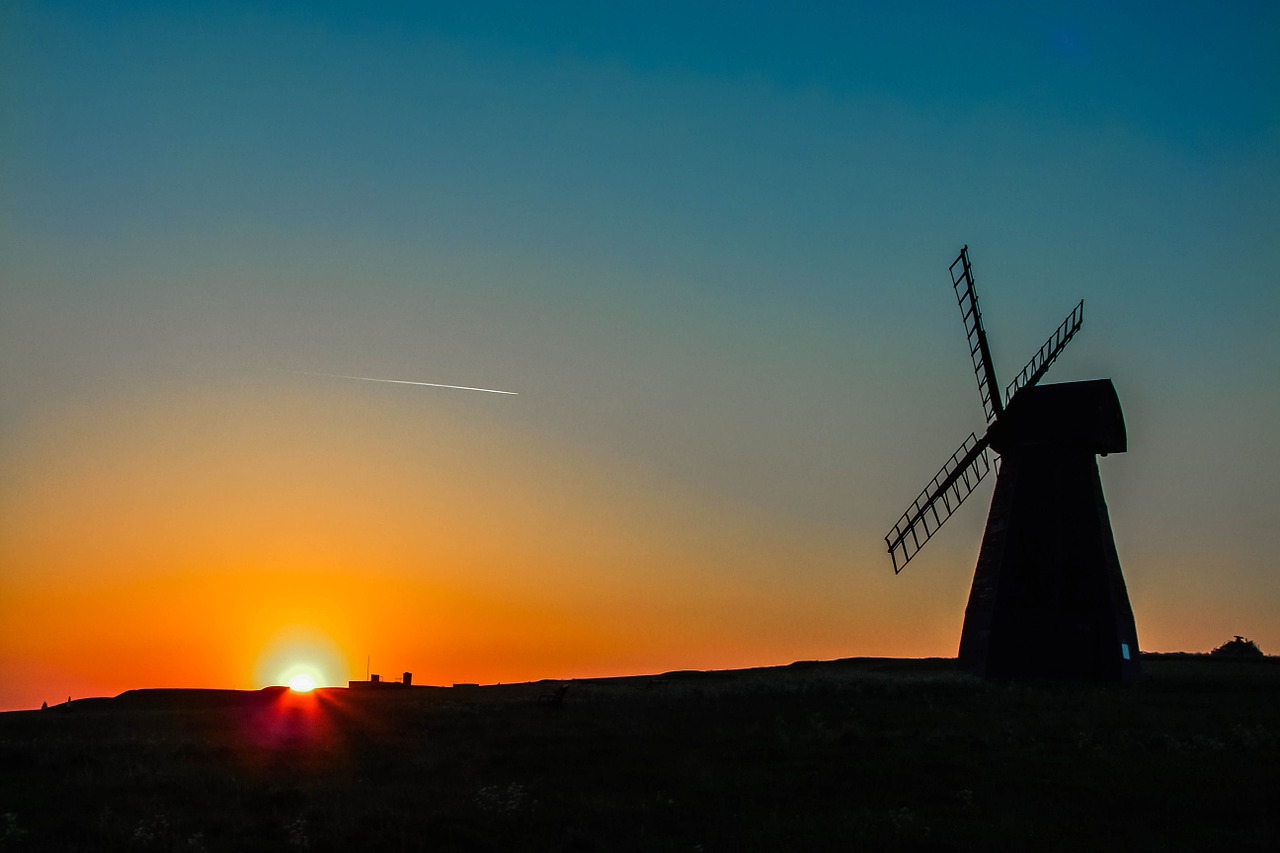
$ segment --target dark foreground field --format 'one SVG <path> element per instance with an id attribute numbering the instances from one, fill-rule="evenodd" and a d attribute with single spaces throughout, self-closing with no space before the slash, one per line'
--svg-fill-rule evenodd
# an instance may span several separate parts
<path id="1" fill-rule="evenodd" d="M 823 850 L 1280 850 L 1280 667 L 1275 660 L 1235 662 L 1199 658 L 1147 659 L 1143 680 L 1135 686 L 985 683 L 958 673 L 953 662 L 855 660 L 736 672 L 571 682 L 558 704 L 554 683 L 467 688 L 386 688 L 376 691 L 140 691 L 38 711 L 0 714 L 0 849 L 111 850 Z"/>

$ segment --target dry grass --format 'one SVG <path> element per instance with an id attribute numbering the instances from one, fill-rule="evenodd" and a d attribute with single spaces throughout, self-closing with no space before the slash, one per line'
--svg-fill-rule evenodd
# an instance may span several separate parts
<path id="1" fill-rule="evenodd" d="M 115 850 L 387 849 L 392 850 L 1209 850 L 1280 849 L 1274 806 L 1280 799 L 1280 668 L 1273 659 L 1254 662 L 1170 658 L 1147 660 L 1144 679 L 1135 686 L 982 682 L 958 672 L 951 661 L 846 661 L 758 670 L 574 681 L 560 704 L 542 701 L 554 684 L 336 691 L 305 698 L 282 693 L 142 692 L 45 711 L 0 714 L 0 849 Z"/>

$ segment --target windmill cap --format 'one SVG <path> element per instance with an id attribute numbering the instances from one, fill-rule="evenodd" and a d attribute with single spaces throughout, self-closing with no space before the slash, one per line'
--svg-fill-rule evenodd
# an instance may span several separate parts
<path id="1" fill-rule="evenodd" d="M 1001 454 L 1011 449 L 1035 446 L 1055 446 L 1082 450 L 1096 454 L 1125 452 L 1127 448 L 1127 435 L 1118 396 L 1110 379 L 1093 380 L 1025 387 L 1016 394 L 990 432 L 992 448 Z"/>

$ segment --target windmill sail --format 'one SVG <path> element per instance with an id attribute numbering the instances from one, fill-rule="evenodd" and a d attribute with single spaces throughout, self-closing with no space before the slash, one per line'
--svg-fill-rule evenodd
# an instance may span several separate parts
<path id="1" fill-rule="evenodd" d="M 979 439 L 972 432 L 969 436 L 912 504 L 885 539 L 887 547 L 893 561 L 895 574 L 900 572 L 905 566 L 972 492 L 990 470 L 990 462 L 986 453 L 987 438 Z"/>
<path id="2" fill-rule="evenodd" d="M 1025 387 L 1035 385 L 1080 328 L 1083 320 L 1083 298 L 1024 368 L 1016 379 L 1006 388 L 1005 402 L 1006 406 L 1018 391 Z"/>
<path id="3" fill-rule="evenodd" d="M 988 424 L 998 419 L 1003 410 L 986 334 L 983 326 L 966 245 L 949 269 L 968 338 L 971 358 Z M 960 275 L 955 272 L 958 265 L 961 269 Z"/>

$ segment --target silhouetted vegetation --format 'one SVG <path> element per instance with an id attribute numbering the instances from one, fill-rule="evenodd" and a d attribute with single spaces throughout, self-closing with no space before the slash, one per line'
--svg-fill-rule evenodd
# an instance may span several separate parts
<path id="1" fill-rule="evenodd" d="M 1244 659 L 1262 659 L 1265 653 L 1252 641 L 1237 634 L 1234 639 L 1214 649 L 1211 654 L 1217 656 Z"/>
<path id="2" fill-rule="evenodd" d="M 501 686 L 317 692 L 141 691 L 37 711 L 0 714 L 0 848 L 42 850 L 706 850 L 1273 850 L 1280 838 L 1274 807 L 1280 793 L 1280 666 L 1207 656 L 1147 659 L 1137 685 L 985 682 L 960 673 L 952 661 L 857 660 L 725 673 L 671 673 L 666 676 Z"/>

